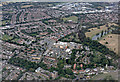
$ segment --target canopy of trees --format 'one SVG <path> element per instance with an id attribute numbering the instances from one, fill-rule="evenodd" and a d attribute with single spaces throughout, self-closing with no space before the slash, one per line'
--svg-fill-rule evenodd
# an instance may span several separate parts
<path id="1" fill-rule="evenodd" d="M 46 64 L 42 63 L 37 63 L 26 60 L 23 59 L 18 57 L 16 58 L 17 57 L 13 58 L 13 56 L 9 61 L 8 63 L 13 64 L 13 65 L 21 67 L 28 70 L 29 71 L 33 71 L 39 67 L 44 68 L 42 69 L 47 69 L 47 68 Z"/>

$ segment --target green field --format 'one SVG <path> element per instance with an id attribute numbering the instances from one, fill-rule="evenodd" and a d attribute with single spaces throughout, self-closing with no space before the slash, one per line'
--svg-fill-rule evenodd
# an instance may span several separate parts
<path id="1" fill-rule="evenodd" d="M 4 34 L 2 37 L 2 40 L 7 40 L 5 41 L 10 40 L 14 38 L 8 35 Z"/>
<path id="2" fill-rule="evenodd" d="M 104 26 L 100 26 L 100 29 L 96 28 L 91 28 L 87 30 L 90 30 L 90 32 L 87 32 L 85 33 L 86 37 L 92 38 L 92 37 L 98 33 L 99 33 L 108 29 L 110 27 L 106 27 L 106 25 L 102 25 Z M 113 25 L 117 26 L 117 25 L 113 23 L 111 25 L 109 22 L 109 26 Z"/>
<path id="3" fill-rule="evenodd" d="M 21 39 L 15 38 L 15 39 L 11 41 L 16 42 Z"/>
<path id="4" fill-rule="evenodd" d="M 113 51 L 117 54 L 118 54 L 118 42 L 119 44 L 118 39 L 119 35 L 117 34 L 109 34 L 107 35 L 100 40 L 99 41 L 99 42 L 109 48 L 109 49 Z M 108 44 L 105 43 L 108 42 Z"/>
<path id="5" fill-rule="evenodd" d="M 21 8 L 27 8 L 32 6 L 34 5 L 23 5 L 25 6 L 21 6 Z"/>
<path id="6" fill-rule="evenodd" d="M 6 25 L 7 22 L 10 22 L 10 20 L 4 20 L 3 22 L 2 20 L 2 25 Z"/>
<path id="7" fill-rule="evenodd" d="M 78 17 L 74 16 L 69 16 L 71 17 L 63 18 L 64 22 L 65 21 L 73 20 L 71 21 L 76 22 L 78 21 Z"/>

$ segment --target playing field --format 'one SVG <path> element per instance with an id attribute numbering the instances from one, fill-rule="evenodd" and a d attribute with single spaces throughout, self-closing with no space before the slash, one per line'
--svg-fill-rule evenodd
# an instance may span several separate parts
<path id="1" fill-rule="evenodd" d="M 111 50 L 118 54 L 118 35 L 120 38 L 120 35 L 116 34 L 109 34 L 107 35 L 100 40 L 99 42 L 107 47 Z M 105 43 L 108 42 L 108 44 Z"/>
<path id="2" fill-rule="evenodd" d="M 78 21 L 78 17 L 74 16 L 69 16 L 71 17 L 63 18 L 64 21 L 71 21 L 72 19 L 73 22 L 77 22 Z"/>
<path id="3" fill-rule="evenodd" d="M 34 5 L 23 5 L 25 6 L 21 6 L 21 8 L 25 8 L 33 6 Z"/>
<path id="4" fill-rule="evenodd" d="M 106 25 L 102 25 L 104 26 L 100 26 L 100 29 L 96 28 L 92 28 L 88 29 L 91 31 L 89 32 L 87 32 L 85 33 L 86 37 L 90 37 L 91 38 L 98 33 L 102 32 L 103 29 L 103 31 L 107 30 L 108 26 L 107 28 Z M 111 26 L 111 25 L 115 25 L 115 26 L 117 25 L 113 23 L 111 24 L 110 23 L 107 25 Z"/>

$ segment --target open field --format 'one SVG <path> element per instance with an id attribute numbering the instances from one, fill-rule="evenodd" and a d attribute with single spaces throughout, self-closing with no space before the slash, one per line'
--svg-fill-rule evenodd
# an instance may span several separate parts
<path id="1" fill-rule="evenodd" d="M 98 80 L 103 79 L 108 76 L 113 76 L 111 77 L 115 80 L 118 80 L 118 71 L 110 71 L 110 72 L 102 74 L 99 74 L 93 77 L 91 80 Z"/>
<path id="2" fill-rule="evenodd" d="M 21 8 L 25 8 L 33 6 L 34 5 L 23 5 L 25 6 L 21 6 Z"/>
<path id="3" fill-rule="evenodd" d="M 15 13 L 12 11 L 2 11 L 2 13 Z"/>
<path id="4" fill-rule="evenodd" d="M 8 22 L 10 22 L 10 20 L 5 20 L 3 21 L 2 22 L 3 26 L 4 25 Z"/>
<path id="5" fill-rule="evenodd" d="M 120 35 L 116 34 L 109 34 L 107 35 L 100 40 L 99 42 L 107 47 L 111 50 L 118 54 L 118 35 L 120 38 Z M 105 43 L 108 42 L 108 44 Z"/>
<path id="6" fill-rule="evenodd" d="M 8 35 L 4 34 L 2 37 L 3 40 L 10 40 L 14 38 Z"/>
<path id="7" fill-rule="evenodd" d="M 71 20 L 75 22 L 79 21 L 78 20 L 78 17 L 74 16 L 69 16 L 71 17 L 63 18 L 64 21 L 68 21 Z"/>
<path id="8" fill-rule="evenodd" d="M 16 38 L 11 41 L 16 42 L 21 39 Z"/>
<path id="9" fill-rule="evenodd" d="M 92 28 L 88 29 L 90 30 L 90 32 L 86 32 L 85 34 L 87 38 L 88 37 L 92 38 L 92 36 L 96 35 L 98 33 L 102 32 L 103 29 L 103 31 L 107 30 L 108 26 L 107 28 L 106 25 L 102 25 L 104 26 L 100 26 L 100 29 L 96 28 Z M 117 25 L 113 23 L 111 24 L 110 23 L 107 25 L 111 26 L 111 25 L 115 25 L 115 26 Z"/>

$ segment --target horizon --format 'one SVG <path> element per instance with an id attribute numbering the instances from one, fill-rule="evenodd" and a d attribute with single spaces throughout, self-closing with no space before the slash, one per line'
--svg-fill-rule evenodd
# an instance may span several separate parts
<path id="1" fill-rule="evenodd" d="M 82 0 L 73 0 L 75 1 L 71 0 L 1 0 L 1 2 L 119 2 L 120 0 L 84 0 L 86 1 Z"/>

